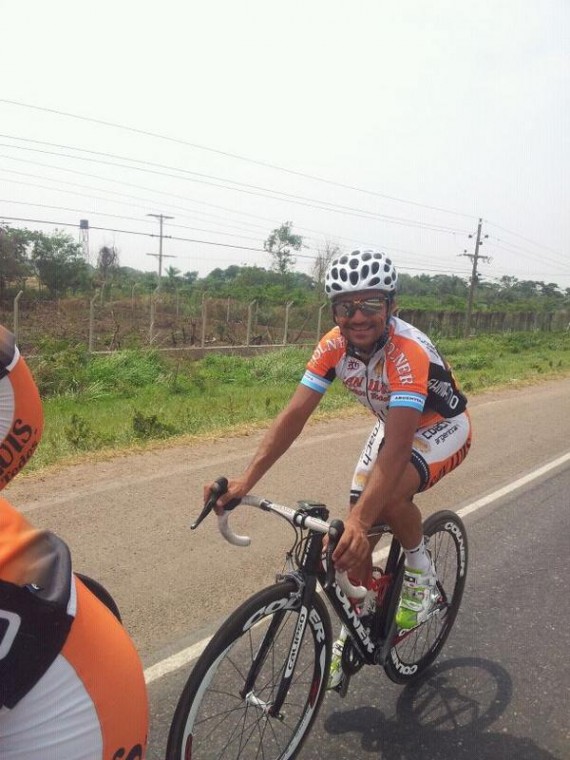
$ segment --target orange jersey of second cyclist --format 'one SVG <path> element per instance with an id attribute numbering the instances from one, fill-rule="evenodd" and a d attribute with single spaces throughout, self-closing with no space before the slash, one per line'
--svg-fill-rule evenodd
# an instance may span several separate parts
<path id="1" fill-rule="evenodd" d="M 0 490 L 22 469 L 35 450 L 41 438 L 43 427 L 43 413 L 39 393 L 31 374 L 15 343 L 15 339 L 12 333 L 0 324 Z"/>
<path id="2" fill-rule="evenodd" d="M 337 326 L 323 336 L 310 359 L 301 382 L 306 386 L 321 393 L 325 393 L 336 376 L 367 407 L 378 417 L 384 421 L 390 407 L 410 407 L 422 412 L 418 427 L 423 427 L 441 419 L 454 417 L 465 411 L 467 402 L 457 385 L 449 366 L 426 335 L 413 326 L 398 318 L 392 317 L 389 322 L 387 340 L 367 361 L 363 361 L 356 351 L 351 349 Z"/>

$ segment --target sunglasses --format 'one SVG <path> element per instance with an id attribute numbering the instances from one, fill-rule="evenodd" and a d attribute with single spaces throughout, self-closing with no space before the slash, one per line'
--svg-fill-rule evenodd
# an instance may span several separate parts
<path id="1" fill-rule="evenodd" d="M 364 316 L 372 316 L 381 312 L 387 307 L 388 299 L 381 297 L 374 297 L 374 298 L 340 301 L 333 303 L 332 307 L 334 316 L 338 318 L 352 318 L 358 309 Z"/>

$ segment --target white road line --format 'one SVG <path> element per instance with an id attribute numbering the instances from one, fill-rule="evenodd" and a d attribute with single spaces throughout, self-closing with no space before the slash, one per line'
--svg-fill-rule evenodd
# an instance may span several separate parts
<path id="1" fill-rule="evenodd" d="M 473 502 L 457 511 L 458 515 L 462 518 L 524 486 L 566 462 L 570 460 L 570 451 L 554 460 L 484 497 Z M 147 685 L 178 669 L 187 665 L 199 656 L 207 645 L 211 638 L 209 637 L 157 663 L 144 671 L 145 680 Z M 376 561 L 387 555 L 387 547 L 374 555 Z"/>
<path id="2" fill-rule="evenodd" d="M 517 480 L 470 504 L 457 511 L 457 514 L 462 518 L 471 513 L 483 507 L 542 476 L 551 470 L 570 460 L 570 452 L 567 453 L 522 477 Z"/>

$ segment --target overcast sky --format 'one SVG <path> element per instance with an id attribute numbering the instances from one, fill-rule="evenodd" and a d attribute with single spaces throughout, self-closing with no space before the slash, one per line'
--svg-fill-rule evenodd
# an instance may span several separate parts
<path id="1" fill-rule="evenodd" d="M 103 244 L 118 246 L 121 264 L 156 272 L 158 243 L 158 221 L 148 213 L 175 217 L 165 221 L 164 266 L 204 274 L 234 264 L 271 265 L 262 245 L 271 230 L 290 219 L 306 244 L 296 268 L 309 273 L 314 256 L 328 242 L 348 250 L 364 244 L 388 251 L 401 271 L 470 275 L 473 235 L 482 216 L 485 239 L 480 252 L 493 260 L 480 263 L 480 273 L 489 281 L 506 275 L 570 286 L 570 106 L 570 3 L 566 0 L 448 0 L 389 2 L 382 0 L 240 0 L 163 0 L 159 3 L 106 0 L 91 4 L 68 0 L 0 0 L 0 221 L 50 231 L 57 225 L 77 238 L 79 219 L 89 219 L 91 260 Z"/>

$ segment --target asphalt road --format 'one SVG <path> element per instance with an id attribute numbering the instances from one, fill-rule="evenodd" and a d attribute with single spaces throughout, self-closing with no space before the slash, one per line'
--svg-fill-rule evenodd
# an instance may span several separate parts
<path id="1" fill-rule="evenodd" d="M 465 517 L 469 537 L 470 561 L 468 580 L 461 611 L 454 629 L 438 661 L 419 684 L 404 688 L 391 683 L 381 669 L 365 668 L 352 681 L 348 695 L 342 700 L 335 692 L 326 695 L 319 717 L 300 755 L 305 759 L 438 760 L 563 760 L 570 758 L 570 724 L 568 719 L 570 680 L 570 612 L 565 587 L 570 519 L 570 467 L 569 463 L 534 483 Z M 163 759 L 169 721 L 184 681 L 191 665 L 150 685 L 153 716 L 150 760 Z"/>
<path id="2" fill-rule="evenodd" d="M 3 493 L 35 523 L 52 529 L 70 543 L 76 569 L 94 576 L 108 586 L 119 603 L 126 626 L 135 640 L 147 669 L 205 636 L 243 599 L 272 581 L 291 538 L 278 521 L 250 509 L 235 513 L 236 530 L 252 534 L 253 546 L 247 550 L 224 545 L 212 520 L 191 534 L 188 525 L 200 508 L 202 485 L 220 474 L 238 473 L 248 460 L 260 434 L 236 438 L 224 438 L 58 469 L 44 475 L 18 478 Z M 475 430 L 473 447 L 464 464 L 418 500 L 425 515 L 438 508 L 458 508 L 488 494 L 568 451 L 567 429 L 570 418 L 570 378 L 524 388 L 480 395 L 469 403 Z M 344 412 L 342 420 L 310 424 L 290 451 L 258 485 L 256 492 L 288 504 L 305 497 L 319 498 L 330 505 L 333 515 L 343 515 L 353 467 L 373 420 L 361 414 L 348 418 Z M 168 692 L 178 693 L 185 677 L 183 670 L 150 684 L 153 727 L 151 760 L 160 760 L 163 744 L 160 732 L 173 712 Z M 521 604 L 528 618 L 535 620 L 547 600 L 560 593 L 551 577 L 536 609 L 523 598 Z M 484 588 L 477 571 L 472 571 L 470 593 L 479 590 L 485 599 L 494 598 L 494 587 Z M 382 679 L 382 702 L 365 701 L 385 714 L 387 678 Z M 362 732 L 349 757 L 359 757 L 367 734 Z M 504 639 L 511 614 L 503 621 L 490 620 L 489 627 L 498 626 Z M 554 537 L 567 542 L 568 531 L 554 529 Z M 523 725 L 530 705 L 521 705 L 520 721 Z M 568 508 L 568 486 L 558 500 Z M 352 696 L 340 708 L 357 709 Z M 506 533 L 513 549 L 524 539 L 512 537 Z M 560 691 L 561 702 L 568 705 L 568 692 Z M 523 659 L 517 666 L 524 670 L 529 664 Z M 485 650 L 486 659 L 500 660 Z M 407 755 L 384 754 L 388 759 Z M 465 646 L 457 656 L 465 657 Z M 532 536 L 540 533 L 533 525 Z M 526 573 L 527 561 L 519 572 Z"/>

